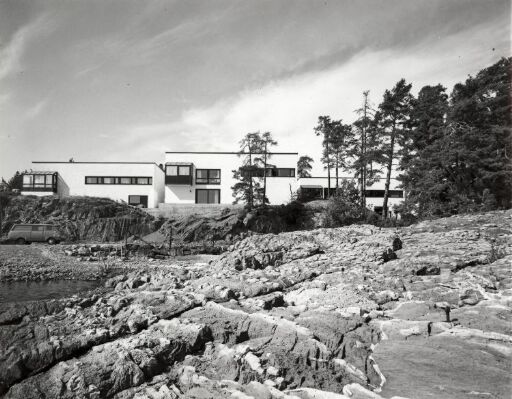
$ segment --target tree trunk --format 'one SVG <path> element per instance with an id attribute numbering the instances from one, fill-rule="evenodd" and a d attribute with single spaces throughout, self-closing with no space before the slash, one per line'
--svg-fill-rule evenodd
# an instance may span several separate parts
<path id="1" fill-rule="evenodd" d="M 264 181 L 263 188 L 263 204 L 267 203 L 266 202 L 266 182 L 267 164 L 267 142 L 265 141 L 264 160 L 264 166 L 263 177 Z"/>
<path id="2" fill-rule="evenodd" d="M 327 162 L 328 180 L 328 189 L 327 198 L 331 197 L 330 196 L 331 188 L 331 184 L 330 175 L 331 177 L 330 170 L 331 166 L 330 162 L 329 149 L 328 144 L 328 140 L 326 140 L 326 148 Z"/>
<path id="3" fill-rule="evenodd" d="M 252 149 L 250 141 L 249 142 L 249 194 L 248 203 L 249 211 L 251 211 L 253 207 L 254 196 L 253 187 L 252 165 Z"/>
<path id="4" fill-rule="evenodd" d="M 391 135 L 390 150 L 388 156 L 387 168 L 387 172 L 385 186 L 382 214 L 383 218 L 387 218 L 388 214 L 388 205 L 389 191 L 390 183 L 392 168 L 394 153 L 394 148 L 395 136 L 396 126 L 394 121 Z"/>
<path id="5" fill-rule="evenodd" d="M 361 138 L 361 155 L 363 162 L 361 177 L 362 181 L 361 182 L 362 191 L 361 189 L 361 207 L 363 212 L 365 213 L 366 207 L 366 197 L 367 163 L 367 159 L 366 136 L 366 124 L 368 101 L 368 91 L 364 91 L 363 120 Z"/>
<path id="6" fill-rule="evenodd" d="M 336 176 L 336 190 L 338 190 L 339 186 L 339 170 L 338 172 L 339 167 L 339 163 L 338 158 L 339 160 L 339 154 L 337 150 L 336 157 L 336 172 L 335 170 Z"/>

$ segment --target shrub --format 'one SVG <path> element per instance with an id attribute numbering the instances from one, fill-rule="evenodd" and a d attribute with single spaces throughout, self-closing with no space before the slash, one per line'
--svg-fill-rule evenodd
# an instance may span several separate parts
<path id="1" fill-rule="evenodd" d="M 359 193 L 353 181 L 344 181 L 336 191 L 334 196 L 329 199 L 327 207 L 323 212 L 323 225 L 326 227 L 337 227 L 351 224 L 361 220 L 363 216 L 363 213 L 360 206 L 360 200 Z"/>

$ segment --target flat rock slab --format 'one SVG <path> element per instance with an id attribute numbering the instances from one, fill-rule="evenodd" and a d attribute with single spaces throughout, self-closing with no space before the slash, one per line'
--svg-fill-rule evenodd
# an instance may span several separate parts
<path id="1" fill-rule="evenodd" d="M 418 399 L 447 398 L 453 399 L 510 398 L 511 375 L 512 365 L 510 354 L 507 358 L 501 350 L 496 350 L 492 345 L 484 345 L 456 337 L 442 336 L 437 336 L 426 338 L 415 338 L 408 340 L 382 341 L 376 346 L 373 356 L 387 380 L 381 393 L 382 397 L 401 396 Z M 510 351 L 512 346 L 507 344 Z"/>

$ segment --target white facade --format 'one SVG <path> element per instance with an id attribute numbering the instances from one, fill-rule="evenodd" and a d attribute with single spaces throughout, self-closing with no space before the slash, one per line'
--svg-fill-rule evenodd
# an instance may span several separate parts
<path id="1" fill-rule="evenodd" d="M 68 196 L 80 196 L 103 197 L 134 204 L 138 202 L 149 207 L 157 207 L 159 203 L 164 202 L 164 172 L 156 163 L 101 162 L 33 162 L 34 176 L 39 176 L 37 171 L 57 172 L 57 179 L 56 194 L 61 197 Z M 35 187 L 27 191 L 22 190 L 22 194 L 39 195 L 48 195 L 53 193 Z M 30 179 L 27 178 L 24 184 L 28 190 Z M 26 175 L 30 175 L 29 171 Z"/>
<path id="2" fill-rule="evenodd" d="M 385 185 L 385 178 L 379 178 L 379 180 L 372 185 L 367 187 L 367 194 L 366 199 L 367 207 L 372 210 L 379 210 L 383 205 L 383 201 Z M 299 188 L 313 190 L 318 189 L 323 191 L 327 191 L 328 185 L 328 177 L 311 177 L 309 178 L 299 178 Z M 390 190 L 390 195 L 388 199 L 388 207 L 391 212 L 394 206 L 402 203 L 404 199 L 403 189 L 399 188 L 400 182 L 395 178 L 391 178 L 389 190 Z M 350 180 L 355 182 L 357 187 L 357 181 L 352 177 L 339 177 L 339 183 L 341 184 L 342 180 Z M 331 176 L 331 182 L 330 186 L 333 190 L 336 186 L 336 177 Z"/>
<path id="3" fill-rule="evenodd" d="M 165 195 L 165 203 L 176 204 L 190 204 L 201 203 L 207 198 L 213 203 L 232 204 L 234 200 L 232 188 L 237 181 L 233 176 L 233 171 L 240 167 L 242 160 L 238 153 L 232 152 L 167 152 L 165 159 L 166 172 Z M 276 171 L 282 171 L 285 176 L 281 177 L 266 177 L 266 194 L 270 204 L 282 204 L 290 201 L 292 193 L 296 192 L 297 188 L 296 167 L 298 159 L 298 153 L 272 153 L 268 159 L 268 163 L 276 168 Z M 190 178 L 175 175 L 179 167 L 185 174 L 190 167 Z M 202 178 L 209 173 L 212 178 Z M 212 172 L 204 172 L 208 169 Z"/>

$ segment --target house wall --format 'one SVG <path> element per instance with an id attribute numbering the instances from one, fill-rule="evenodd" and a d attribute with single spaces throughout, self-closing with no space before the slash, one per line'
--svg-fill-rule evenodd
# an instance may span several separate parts
<path id="1" fill-rule="evenodd" d="M 33 170 L 41 170 L 54 171 L 58 172 L 57 195 L 61 197 L 68 196 L 83 196 L 104 197 L 119 201 L 120 200 L 128 202 L 128 195 L 148 195 L 148 207 L 157 207 L 159 202 L 162 202 L 164 197 L 164 173 L 155 163 L 111 163 L 65 162 L 33 162 Z M 130 176 L 135 177 L 152 177 L 152 185 L 89 184 L 85 184 L 85 176 L 122 177 Z"/>
<path id="2" fill-rule="evenodd" d="M 237 153 L 187 153 L 183 152 L 181 153 L 166 153 L 166 163 L 180 162 L 193 164 L 192 172 L 193 174 L 192 185 L 165 185 L 165 203 L 186 204 L 195 204 L 196 189 L 220 189 L 220 204 L 232 204 L 234 200 L 232 186 L 237 182 L 233 177 L 233 170 L 235 170 L 241 165 L 242 159 Z M 271 204 L 280 204 L 290 201 L 290 187 L 293 191 L 297 191 L 297 178 L 279 177 L 267 177 L 267 197 Z M 279 168 L 293 168 L 295 171 L 298 157 L 296 153 L 277 153 L 270 156 L 268 163 Z M 221 183 L 216 185 L 208 184 L 196 184 L 196 169 L 221 169 Z"/>
<path id="3" fill-rule="evenodd" d="M 300 178 L 298 182 L 299 188 L 301 185 L 310 186 L 321 186 L 324 188 L 328 188 L 328 177 L 312 177 L 310 178 Z M 367 197 L 366 199 L 367 207 L 372 210 L 376 207 L 383 207 L 383 197 Z M 385 190 L 385 178 L 381 178 L 371 186 L 367 186 L 367 190 Z M 388 206 L 391 211 L 394 205 L 398 205 L 403 202 L 404 198 L 388 198 Z M 399 187 L 400 183 L 397 179 L 393 178 L 390 181 L 390 190 L 403 190 Z M 340 177 L 339 181 L 341 185 L 342 180 L 350 180 L 355 181 L 357 187 L 357 183 L 353 177 Z M 336 187 L 336 181 L 335 177 L 331 177 L 331 189 Z"/>

